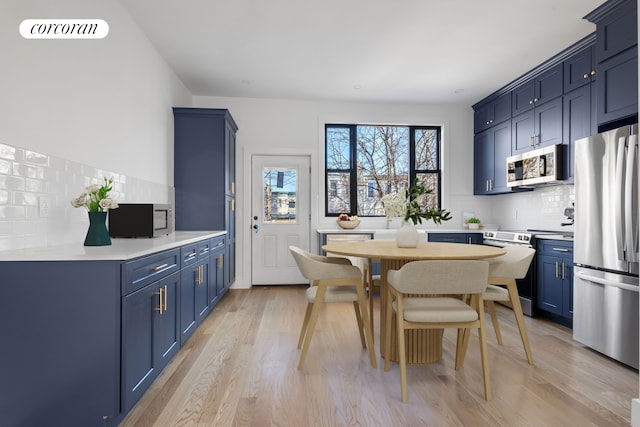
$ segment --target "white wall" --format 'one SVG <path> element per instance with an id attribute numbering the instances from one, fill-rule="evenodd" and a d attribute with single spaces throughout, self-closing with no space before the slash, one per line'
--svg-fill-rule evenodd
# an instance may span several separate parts
<path id="1" fill-rule="evenodd" d="M 0 143 L 10 144 L 130 175 L 161 184 L 173 184 L 173 121 L 171 105 L 191 103 L 191 95 L 168 67 L 119 2 L 111 0 L 3 0 L 0 16 L 0 51 L 3 57 L 0 75 Z M 89 18 L 106 20 L 110 28 L 109 36 L 100 40 L 25 40 L 18 33 L 19 22 L 31 18 Z"/>
<path id="2" fill-rule="evenodd" d="M 0 72 L 0 249 L 77 241 L 81 244 L 87 225 L 86 213 L 70 208 L 69 199 L 78 195 L 89 182 L 99 182 L 104 175 L 116 175 L 119 201 L 164 201 L 172 196 L 173 174 L 173 125 L 172 106 L 191 103 L 192 97 L 118 2 L 113 0 L 3 0 L 0 16 L 0 50 L 3 56 Z M 109 23 L 110 31 L 106 38 L 99 40 L 26 40 L 19 35 L 21 20 L 34 18 L 66 18 L 101 19 Z M 44 218 L 37 214 L 38 197 L 49 197 L 52 203 L 50 215 Z M 140 200 L 141 196 L 158 198 L 153 200 Z"/>
<path id="3" fill-rule="evenodd" d="M 315 231 L 318 227 L 336 227 L 334 219 L 324 217 L 323 199 L 320 195 L 324 194 L 323 165 L 324 124 L 332 122 L 439 125 L 443 125 L 443 207 L 453 212 L 453 219 L 440 227 L 445 228 L 462 228 L 462 211 L 473 211 L 481 217 L 490 217 L 491 200 L 473 196 L 473 112 L 470 107 L 448 106 L 379 104 L 364 104 L 337 102 L 313 102 L 240 98 L 206 97 L 194 97 L 195 107 L 218 108 L 228 108 L 238 125 L 236 166 L 237 194 L 237 260 L 238 272 L 235 287 L 250 287 L 251 234 L 250 163 L 253 154 L 310 154 L 312 164 L 311 193 L 312 225 L 311 248 L 317 247 L 317 239 Z M 384 227 L 384 220 L 380 218 L 362 218 L 361 227 Z M 431 222 L 427 227 L 435 227 Z"/>

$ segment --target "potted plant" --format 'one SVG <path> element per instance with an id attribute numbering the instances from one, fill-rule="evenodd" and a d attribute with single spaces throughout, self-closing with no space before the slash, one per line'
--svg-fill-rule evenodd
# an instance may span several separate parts
<path id="1" fill-rule="evenodd" d="M 467 222 L 469 229 L 479 229 L 481 221 L 477 218 L 473 217 L 471 218 L 469 218 Z"/>

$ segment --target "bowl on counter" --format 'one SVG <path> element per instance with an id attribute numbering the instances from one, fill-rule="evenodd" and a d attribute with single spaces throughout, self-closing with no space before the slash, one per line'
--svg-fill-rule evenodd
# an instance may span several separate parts
<path id="1" fill-rule="evenodd" d="M 339 220 L 337 218 L 336 222 L 341 228 L 346 229 L 354 229 L 360 224 L 360 220 L 351 220 L 347 221 Z"/>

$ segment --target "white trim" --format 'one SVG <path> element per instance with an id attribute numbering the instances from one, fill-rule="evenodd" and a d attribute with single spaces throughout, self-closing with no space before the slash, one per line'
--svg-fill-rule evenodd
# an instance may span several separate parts
<path id="1" fill-rule="evenodd" d="M 236 181 L 236 194 L 243 195 L 236 200 L 236 280 L 232 286 L 233 289 L 248 289 L 252 287 L 251 280 L 251 228 L 252 224 L 251 213 L 251 174 L 252 170 L 251 163 L 253 155 L 294 156 L 308 156 L 312 168 L 310 179 L 311 194 L 317 197 L 310 196 L 310 211 L 311 215 L 310 226 L 310 238 L 309 242 L 311 250 L 318 246 L 317 235 L 314 231 L 317 227 L 317 216 L 313 213 L 317 211 L 318 179 L 318 174 L 314 167 L 317 161 L 313 150 L 302 148 L 286 149 L 285 153 L 283 148 L 260 147 L 259 149 L 243 148 L 241 155 L 243 166 L 242 182 Z"/>

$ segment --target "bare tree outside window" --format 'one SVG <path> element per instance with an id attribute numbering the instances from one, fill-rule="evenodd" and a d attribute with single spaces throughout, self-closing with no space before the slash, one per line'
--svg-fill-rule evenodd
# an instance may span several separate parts
<path id="1" fill-rule="evenodd" d="M 404 192 L 414 177 L 432 193 L 426 200 L 425 208 L 440 208 L 440 128 L 432 126 L 341 125 L 327 125 L 325 149 L 326 161 L 326 214 L 330 216 L 345 213 L 361 216 L 384 216 L 385 212 L 380 198 L 387 194 Z"/>

